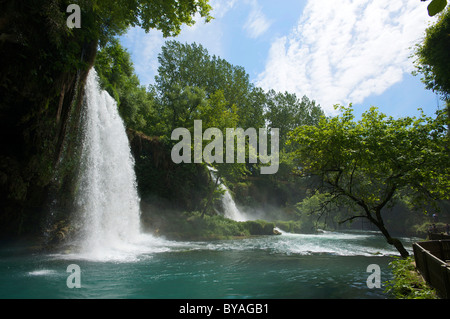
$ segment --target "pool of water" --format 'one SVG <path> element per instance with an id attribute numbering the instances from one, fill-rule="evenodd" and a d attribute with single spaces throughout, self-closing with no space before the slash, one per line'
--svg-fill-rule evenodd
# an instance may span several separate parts
<path id="1" fill-rule="evenodd" d="M 388 264 L 397 253 L 377 232 L 325 232 L 315 235 L 284 234 L 277 236 L 267 236 L 244 239 L 207 242 L 176 242 L 148 236 L 137 245 L 94 255 L 80 254 L 64 248 L 58 253 L 34 253 L 28 245 L 1 245 L 0 250 L 0 298 L 57 298 L 194 299 L 260 298 L 265 299 L 317 299 L 344 298 L 348 299 L 391 298 L 384 291 L 384 282 L 392 278 Z M 367 271 L 368 265 L 379 265 L 381 288 L 369 288 L 366 281 L 372 273 Z M 68 288 L 68 280 L 75 283 L 73 274 L 67 271 L 69 265 L 77 265 L 81 271 L 77 275 L 81 288 Z M 402 239 L 406 247 L 410 248 L 413 239 Z"/>

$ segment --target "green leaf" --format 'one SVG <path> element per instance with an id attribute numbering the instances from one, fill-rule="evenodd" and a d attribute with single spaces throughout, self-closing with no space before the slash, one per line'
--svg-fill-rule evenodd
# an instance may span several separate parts
<path id="1" fill-rule="evenodd" d="M 434 0 L 427 6 L 429 16 L 433 16 L 440 12 L 446 7 L 447 3 L 447 1 L 445 0 Z"/>

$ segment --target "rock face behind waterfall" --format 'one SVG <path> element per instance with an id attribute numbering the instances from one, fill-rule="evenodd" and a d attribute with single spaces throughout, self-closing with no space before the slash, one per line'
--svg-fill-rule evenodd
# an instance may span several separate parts
<path id="1" fill-rule="evenodd" d="M 171 158 L 171 147 L 157 137 L 149 137 L 142 133 L 129 129 L 128 128 L 127 133 L 130 143 L 131 151 L 135 160 L 135 168 L 139 193 L 143 207 L 143 218 L 151 219 L 150 214 L 146 214 L 147 210 L 157 211 L 193 211 L 202 208 L 199 204 L 208 194 L 206 186 L 209 179 L 208 173 L 202 165 L 196 164 L 175 164 Z"/>
<path id="2" fill-rule="evenodd" d="M 0 236 L 12 236 L 30 234 L 41 234 L 43 229 L 53 227 L 57 233 L 56 226 L 64 217 L 58 215 L 71 200 L 73 178 L 76 170 L 76 158 L 77 146 L 76 135 L 84 84 L 89 67 L 93 64 L 97 47 L 97 41 L 81 39 L 67 33 L 66 25 L 53 23 L 57 16 L 51 11 L 53 7 L 26 9 L 26 1 L 15 1 L 3 7 L 0 13 L 0 34 L 9 36 L 0 41 L 0 125 L 1 129 L 0 168 Z M 54 209 L 54 215 L 48 220 L 47 214 L 56 203 L 48 194 L 63 194 L 58 201 L 59 209 Z M 70 58 L 73 64 L 69 64 Z"/>

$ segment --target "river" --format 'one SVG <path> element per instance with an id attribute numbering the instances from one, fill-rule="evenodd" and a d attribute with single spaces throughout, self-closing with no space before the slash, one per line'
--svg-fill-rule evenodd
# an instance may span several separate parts
<path id="1" fill-rule="evenodd" d="M 45 253 L 33 252 L 28 245 L 3 245 L 0 251 L 0 298 L 122 298 L 131 299 L 144 298 L 148 299 L 247 298 L 270 299 L 275 298 L 316 299 L 343 298 L 347 299 L 390 298 L 384 291 L 386 281 L 393 278 L 388 264 L 397 253 L 377 232 L 324 232 L 319 234 L 305 235 L 284 233 L 278 236 L 266 236 L 243 239 L 205 242 L 185 242 L 169 241 L 144 234 L 139 243 L 100 255 L 77 254 L 68 249 L 57 253 Z M 380 266 L 381 288 L 369 288 L 366 281 L 372 272 L 367 272 L 367 267 L 373 264 Z M 79 276 L 80 288 L 69 288 L 66 281 L 71 274 L 66 268 L 73 264 L 78 265 L 80 270 Z M 404 239 L 405 246 L 410 247 L 413 239 Z"/>
<path id="2" fill-rule="evenodd" d="M 0 298 L 156 298 L 160 299 L 243 298 L 273 299 L 278 298 L 301 299 L 352 298 L 389 298 L 382 287 L 368 287 L 368 277 L 374 275 L 382 282 L 392 279 L 388 264 L 397 253 L 380 234 L 373 232 L 323 232 L 312 235 L 289 234 L 220 241 L 198 242 L 186 242 L 170 241 L 141 233 L 139 199 L 136 187 L 136 179 L 128 139 L 114 99 L 100 88 L 95 70 L 91 70 L 87 80 L 82 122 L 82 151 L 80 165 L 79 190 L 74 201 L 75 211 L 72 222 L 79 232 L 70 246 L 59 249 L 57 253 L 39 253 L 28 244 L 6 244 L 0 246 Z M 230 196 L 226 196 L 224 204 L 229 203 L 234 211 L 238 209 Z M 367 271 L 369 265 L 375 265 L 379 272 L 372 273 Z M 411 248 L 411 240 L 406 239 L 405 245 Z M 232 213 L 230 217 L 235 218 L 240 214 Z"/>

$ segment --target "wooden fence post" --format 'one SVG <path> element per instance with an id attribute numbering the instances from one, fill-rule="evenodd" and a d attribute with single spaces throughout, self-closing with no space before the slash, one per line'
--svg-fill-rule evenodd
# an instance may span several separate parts
<path id="1" fill-rule="evenodd" d="M 444 286 L 445 288 L 443 293 L 443 297 L 447 299 L 450 299 L 450 268 L 445 264 L 444 264 L 440 267 L 442 267 L 442 278 L 444 282 Z"/>

